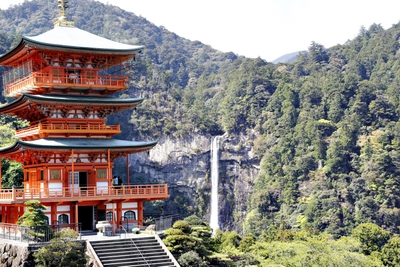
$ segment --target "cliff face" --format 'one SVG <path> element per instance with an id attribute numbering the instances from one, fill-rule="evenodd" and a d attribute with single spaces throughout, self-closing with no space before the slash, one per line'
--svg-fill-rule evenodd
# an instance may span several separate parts
<path id="1" fill-rule="evenodd" d="M 170 197 L 163 205 L 164 213 L 178 213 L 181 218 L 191 214 L 196 213 L 206 221 L 209 221 L 210 215 L 211 185 L 211 149 L 212 137 L 195 135 L 184 139 L 167 139 L 159 140 L 159 144 L 151 150 L 149 154 L 144 153 L 131 155 L 129 162 L 131 171 L 131 180 L 135 181 L 136 177 L 146 177 L 147 182 L 167 183 L 169 187 Z M 247 196 L 252 193 L 252 184 L 258 173 L 259 166 L 259 160 L 253 156 L 252 145 L 255 134 L 237 136 L 224 134 L 220 140 L 219 165 L 219 216 L 220 228 L 224 230 L 234 230 L 241 233 L 244 219 L 247 212 Z"/>

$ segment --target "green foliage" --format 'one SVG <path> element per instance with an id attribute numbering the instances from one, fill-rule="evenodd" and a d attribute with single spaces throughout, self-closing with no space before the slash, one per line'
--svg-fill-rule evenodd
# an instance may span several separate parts
<path id="1" fill-rule="evenodd" d="M 37 200 L 30 200 L 25 202 L 25 211 L 22 216 L 18 218 L 17 224 L 30 228 L 29 234 L 31 239 L 36 241 L 45 237 L 50 237 L 51 230 L 48 226 L 47 216 L 44 214 L 44 210 L 47 208 Z"/>
<path id="2" fill-rule="evenodd" d="M 381 260 L 384 265 L 390 267 L 395 267 L 399 265 L 400 261 L 400 237 L 393 237 L 382 247 L 380 257 Z"/>
<path id="3" fill-rule="evenodd" d="M 58 267 L 65 266 L 82 267 L 86 266 L 87 257 L 84 252 L 84 248 L 81 242 L 77 241 L 78 233 L 71 229 L 63 229 L 56 234 L 56 238 L 52 239 L 49 244 L 39 249 L 34 255 L 36 266 L 45 267 Z"/>
<path id="4" fill-rule="evenodd" d="M 242 239 L 238 248 L 241 252 L 249 252 L 251 247 L 251 246 L 255 244 L 256 240 L 255 236 L 252 234 L 246 234 L 243 239 Z"/>
<path id="5" fill-rule="evenodd" d="M 190 216 L 185 218 L 184 221 L 188 223 L 191 226 L 199 226 L 204 224 L 204 223 L 200 218 L 195 215 L 190 215 Z"/>
<path id="6" fill-rule="evenodd" d="M 14 143 L 15 143 L 14 135 L 15 133 L 15 129 L 12 128 L 12 123 L 8 123 L 6 124 L 0 125 L 0 147 L 12 145 Z"/>
<path id="7" fill-rule="evenodd" d="M 191 229 L 189 223 L 185 221 L 176 221 L 173 226 L 173 229 L 176 229 L 182 231 L 182 232 L 187 234 L 191 232 Z"/>
<path id="8" fill-rule="evenodd" d="M 43 205 L 37 200 L 29 200 L 24 203 L 25 205 L 25 209 L 26 209 L 24 213 L 18 220 L 18 224 L 22 226 L 43 226 L 47 225 L 47 217 L 44 213 L 43 211 L 47 208 Z"/>
<path id="9" fill-rule="evenodd" d="M 22 165 L 19 163 L 15 161 L 9 161 L 3 158 L 1 159 L 2 165 L 2 188 L 18 188 L 22 187 L 23 179 L 23 172 Z"/>
<path id="10" fill-rule="evenodd" d="M 167 248 L 173 253 L 180 255 L 184 253 L 195 249 L 196 245 L 196 241 L 190 236 L 190 227 L 188 223 L 183 221 L 178 221 L 174 223 L 173 227 L 165 231 L 166 238 L 163 240 Z"/>
<path id="11" fill-rule="evenodd" d="M 208 256 L 213 248 L 214 243 L 211 237 L 212 233 L 212 229 L 208 224 L 202 221 L 195 215 L 191 215 L 182 221 L 176 221 L 171 229 L 165 231 L 166 237 L 164 242 L 170 251 L 179 255 L 193 250 L 202 257 Z"/>
<path id="12" fill-rule="evenodd" d="M 236 250 L 239 246 L 241 241 L 241 237 L 236 232 L 232 231 L 225 231 L 227 232 L 223 232 L 221 238 L 220 236 L 220 240 L 219 251 L 224 252 L 229 254 Z"/>
<path id="13" fill-rule="evenodd" d="M 364 254 L 369 255 L 373 252 L 379 252 L 383 246 L 387 243 L 390 238 L 390 233 L 384 230 L 377 225 L 370 223 L 364 223 L 357 226 L 353 231 L 352 235 L 360 241 L 361 245 L 361 249 Z"/>
<path id="14" fill-rule="evenodd" d="M 203 267 L 208 266 L 206 262 L 204 262 L 200 256 L 194 251 L 188 251 L 180 256 L 178 260 L 178 264 L 179 263 L 181 267 Z"/>
<path id="15" fill-rule="evenodd" d="M 354 266 L 384 266 L 377 260 L 366 256 L 357 252 L 357 247 L 356 242 L 352 241 L 348 242 L 329 240 L 320 240 L 317 238 L 310 238 L 306 241 L 298 240 L 290 242 L 286 242 L 274 241 L 270 243 L 262 242 L 258 242 L 253 248 L 251 252 L 259 258 L 262 263 L 261 266 L 279 266 L 280 263 L 283 266 L 346 266 L 350 263 Z"/>

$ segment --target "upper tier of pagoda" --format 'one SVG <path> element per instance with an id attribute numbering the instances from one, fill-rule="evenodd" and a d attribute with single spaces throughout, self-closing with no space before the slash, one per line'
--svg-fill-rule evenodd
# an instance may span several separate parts
<path id="1" fill-rule="evenodd" d="M 110 137 L 121 132 L 119 125 L 105 125 L 105 116 L 135 107 L 143 101 L 143 98 L 123 98 L 98 97 L 59 95 L 29 95 L 27 94 L 6 105 L 0 107 L 0 114 L 7 114 L 21 118 L 30 122 L 30 126 L 16 131 L 16 137 L 22 140 L 34 140 L 40 138 L 44 138 L 77 137 L 81 138 L 86 137 Z"/>
<path id="2" fill-rule="evenodd" d="M 6 54 L 0 56 L 0 64 L 8 69 L 3 75 L 4 96 L 9 97 L 18 97 L 24 94 L 62 94 L 67 93 L 71 95 L 97 95 L 101 96 L 111 94 L 121 90 L 127 89 L 127 77 L 124 73 L 124 69 L 129 65 L 123 63 L 132 58 L 142 51 L 143 46 L 129 45 L 116 42 L 106 39 L 75 27 L 70 23 L 58 23 L 53 29 L 35 37 L 23 36 L 18 45 Z"/>

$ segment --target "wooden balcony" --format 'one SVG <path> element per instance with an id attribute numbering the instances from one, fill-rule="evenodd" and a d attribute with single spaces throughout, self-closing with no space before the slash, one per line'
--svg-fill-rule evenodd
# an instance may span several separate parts
<path id="1" fill-rule="evenodd" d="M 80 92 L 85 91 L 89 93 L 97 92 L 98 95 L 105 91 L 109 91 L 113 93 L 117 91 L 127 89 L 127 81 L 128 77 L 124 76 L 89 76 L 84 74 L 73 76 L 66 74 L 59 74 L 55 75 L 50 72 L 34 72 L 22 77 L 21 77 L 14 81 L 3 85 L 4 91 L 4 95 L 7 97 L 15 97 L 20 95 L 23 93 L 40 93 L 44 91 L 48 92 L 64 90 L 72 91 L 76 90 Z"/>
<path id="2" fill-rule="evenodd" d="M 53 135 L 60 136 L 60 135 L 67 136 L 79 135 L 94 136 L 105 136 L 109 137 L 113 135 L 121 133 L 120 125 L 91 124 L 78 124 L 70 123 L 72 124 L 62 123 L 56 123 L 42 124 L 40 123 L 23 129 L 17 130 L 15 137 L 23 140 L 28 139 L 43 137 L 48 137 Z"/>
<path id="3" fill-rule="evenodd" d="M 152 184 L 148 185 L 136 185 L 116 187 L 84 187 L 74 188 L 68 187 L 48 189 L 48 188 L 13 189 L 4 189 L 0 191 L 0 203 L 8 204 L 19 203 L 23 203 L 29 200 L 35 199 L 41 202 L 56 202 L 79 201 L 90 201 L 103 200 L 110 201 L 120 199 L 124 199 L 161 200 L 169 197 L 167 184 Z"/>

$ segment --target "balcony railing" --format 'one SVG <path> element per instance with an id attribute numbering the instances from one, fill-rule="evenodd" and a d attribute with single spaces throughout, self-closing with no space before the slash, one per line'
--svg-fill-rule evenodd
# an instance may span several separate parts
<path id="1" fill-rule="evenodd" d="M 128 88 L 127 87 L 127 76 L 97 76 L 79 75 L 72 76 L 68 73 L 63 75 L 59 74 L 56 75 L 48 72 L 35 72 L 20 78 L 12 82 L 3 85 L 5 96 L 10 97 L 18 95 L 27 92 L 29 93 L 35 91 L 39 88 L 58 88 L 62 89 L 65 88 L 74 89 L 72 88 L 81 89 L 107 89 L 116 91 Z"/>
<path id="2" fill-rule="evenodd" d="M 16 138 L 22 138 L 27 136 L 42 135 L 59 134 L 59 133 L 71 135 L 72 134 L 95 134 L 100 135 L 98 134 L 111 135 L 118 134 L 121 132 L 120 125 L 91 124 L 76 124 L 70 123 L 72 124 L 60 123 L 49 123 L 44 124 L 40 123 L 40 124 L 33 125 L 29 127 L 22 129 L 16 131 Z"/>
<path id="3" fill-rule="evenodd" d="M 44 202 L 51 202 L 63 200 L 64 201 L 83 200 L 94 200 L 111 199 L 132 198 L 153 200 L 158 199 L 164 199 L 168 197 L 168 188 L 167 184 L 150 184 L 148 185 L 137 185 L 113 187 L 114 186 L 104 187 L 79 187 L 47 188 L 13 189 L 4 189 L 0 191 L 0 202 L 23 202 L 34 199 Z"/>

